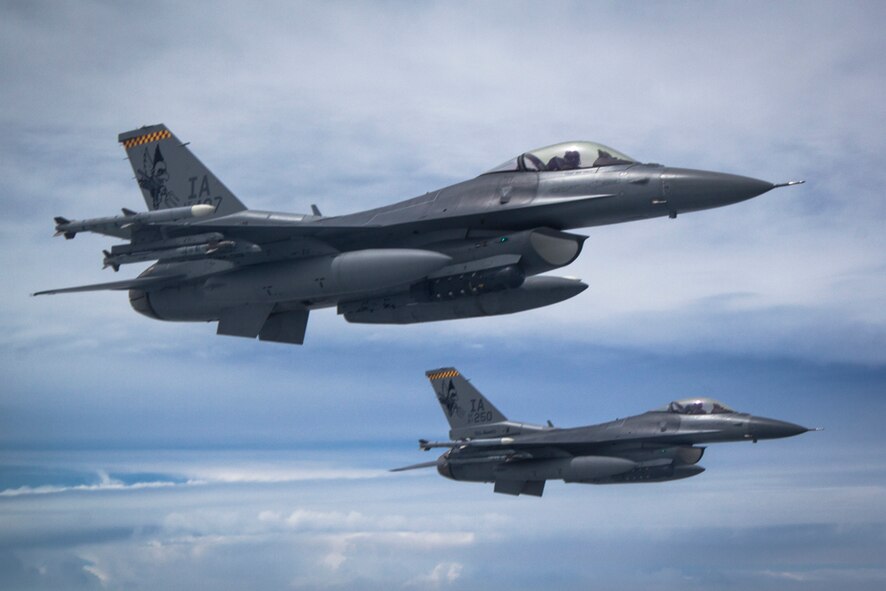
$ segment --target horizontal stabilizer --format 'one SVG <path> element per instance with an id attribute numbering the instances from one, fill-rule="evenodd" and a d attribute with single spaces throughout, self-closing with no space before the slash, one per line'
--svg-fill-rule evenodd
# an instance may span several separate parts
<path id="1" fill-rule="evenodd" d="M 309 313 L 308 310 L 296 310 L 294 311 L 284 312 L 271 315 L 266 321 L 259 332 L 259 339 L 263 341 L 268 341 L 302 345 L 304 340 Z"/>
<path id="2" fill-rule="evenodd" d="M 278 342 L 292 344 L 303 344 L 309 314 L 309 310 L 296 310 L 272 314 L 275 304 L 254 304 L 231 307 L 222 311 L 218 321 L 217 334 L 250 338 L 258 338 L 263 341 Z"/>
<path id="3" fill-rule="evenodd" d="M 499 493 L 513 495 L 518 495 L 522 494 L 541 497 L 543 493 L 545 482 L 544 480 L 534 481 L 509 480 L 501 479 L 495 481 L 494 492 Z"/>
<path id="4" fill-rule="evenodd" d="M 217 334 L 221 335 L 236 336 L 254 338 L 258 336 L 273 309 L 274 303 L 263 304 L 236 306 L 223 310 L 218 321 Z"/>
<path id="5" fill-rule="evenodd" d="M 185 278 L 185 275 L 178 274 L 172 275 L 143 277 L 111 282 L 57 289 L 47 290 L 36 292 L 32 294 L 34 296 L 81 292 L 111 290 L 146 289 L 159 288 L 166 284 L 175 282 Z"/>

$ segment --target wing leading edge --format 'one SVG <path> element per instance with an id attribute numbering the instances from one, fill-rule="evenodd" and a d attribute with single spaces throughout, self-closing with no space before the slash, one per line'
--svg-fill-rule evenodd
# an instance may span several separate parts
<path id="1" fill-rule="evenodd" d="M 32 296 L 94 291 L 139 289 L 158 288 L 168 283 L 172 283 L 184 279 L 186 276 L 182 274 L 171 275 L 144 277 L 118 281 L 55 289 L 41 291 L 31 294 Z"/>

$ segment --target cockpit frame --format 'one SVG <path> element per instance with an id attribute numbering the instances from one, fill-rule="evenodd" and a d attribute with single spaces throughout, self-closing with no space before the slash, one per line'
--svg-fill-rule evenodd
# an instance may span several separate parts
<path id="1" fill-rule="evenodd" d="M 739 414 L 739 413 L 726 405 L 716 400 L 705 397 L 697 397 L 673 401 L 663 408 L 659 409 L 660 412 L 666 412 L 674 414 L 687 415 Z"/>
<path id="2" fill-rule="evenodd" d="M 620 152 L 602 144 L 586 141 L 575 141 L 551 145 L 526 152 L 490 170 L 486 174 L 505 172 L 547 172 L 569 170 L 598 168 L 603 166 L 626 165 L 638 164 L 638 161 Z"/>

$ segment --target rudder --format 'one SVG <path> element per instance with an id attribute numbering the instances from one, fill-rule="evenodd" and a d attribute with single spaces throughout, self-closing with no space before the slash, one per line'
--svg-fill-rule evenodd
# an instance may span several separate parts
<path id="1" fill-rule="evenodd" d="M 247 209 L 216 176 L 191 153 L 165 125 L 157 124 L 122 133 L 117 137 L 124 147 L 149 210 L 204 204 L 216 206 L 215 215 L 224 215 Z"/>

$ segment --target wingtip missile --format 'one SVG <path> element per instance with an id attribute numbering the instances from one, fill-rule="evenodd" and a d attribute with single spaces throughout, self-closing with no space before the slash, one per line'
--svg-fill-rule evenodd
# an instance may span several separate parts
<path id="1" fill-rule="evenodd" d="M 83 220 L 72 220 L 59 216 L 54 218 L 56 225 L 56 235 L 63 235 L 68 239 L 73 238 L 78 232 L 110 227 L 123 229 L 138 225 L 168 222 L 174 222 L 185 219 L 203 217 L 211 215 L 216 212 L 216 207 L 208 204 L 193 205 L 166 209 L 161 209 L 144 212 L 137 212 L 124 208 L 122 210 L 123 215 L 114 217 L 94 218 Z"/>
<path id="2" fill-rule="evenodd" d="M 61 216 L 55 216 L 54 220 L 56 224 L 56 230 L 53 236 L 57 236 L 64 235 L 66 239 L 72 239 L 76 236 L 76 232 L 68 231 L 61 227 L 71 224 L 71 220 Z"/>

